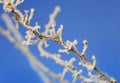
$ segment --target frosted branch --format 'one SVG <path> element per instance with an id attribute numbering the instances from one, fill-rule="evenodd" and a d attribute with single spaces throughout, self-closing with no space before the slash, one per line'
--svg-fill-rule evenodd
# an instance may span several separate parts
<path id="1" fill-rule="evenodd" d="M 84 47 L 83 48 L 81 55 L 85 55 L 85 53 L 88 47 L 88 44 L 87 40 L 83 40 Z"/>
<path id="2" fill-rule="evenodd" d="M 73 73 L 74 77 L 74 81 L 76 78 L 82 79 L 85 78 L 81 75 L 80 74 L 80 70 L 78 73 L 74 65 L 73 64 L 74 60 L 75 62 L 75 58 L 71 58 L 70 61 L 65 61 L 61 59 L 59 54 L 52 54 L 45 51 L 42 47 L 44 41 L 41 41 L 38 46 L 38 48 L 41 54 L 39 54 L 43 57 L 44 57 L 54 60 L 56 63 L 62 65 L 60 66 L 64 66 L 64 69 L 62 74 L 61 79 L 63 79 L 66 72 L 71 71 L 69 72 Z M 75 77 L 76 74 L 77 77 Z M 82 73 L 82 72 L 81 71 L 81 73 Z"/>
<path id="3" fill-rule="evenodd" d="M 79 77 L 83 71 L 81 70 L 77 71 L 79 72 L 75 71 L 75 73 L 73 75 L 73 79 L 72 83 L 76 83 L 75 82 Z"/>
<path id="4" fill-rule="evenodd" d="M 45 51 L 42 47 L 42 46 L 44 42 L 45 41 L 41 41 L 40 43 L 39 41 L 38 48 L 40 52 L 40 54 L 43 58 L 44 57 L 51 59 L 53 59 L 53 60 L 57 62 L 55 63 L 58 63 L 63 66 L 64 66 L 65 62 L 66 61 L 61 60 L 60 57 L 62 55 L 58 54 L 52 54 Z"/>
<path id="5" fill-rule="evenodd" d="M 17 6 L 23 2 L 25 1 L 23 0 L 17 0 L 15 4 L 15 6 Z"/>
<path id="6" fill-rule="evenodd" d="M 69 50 L 70 52 L 72 48 L 75 47 L 76 43 L 77 45 L 77 40 L 75 40 L 72 42 L 68 40 L 67 40 L 64 45 L 64 48 L 66 49 L 59 49 L 59 52 L 64 52 L 68 54 L 69 52 Z"/>
<path id="7" fill-rule="evenodd" d="M 42 69 L 43 72 L 44 70 L 44 72 L 57 80 L 60 80 L 61 83 L 68 83 L 65 81 L 57 78 L 61 78 L 59 76 L 51 71 L 46 67 L 39 61 L 38 61 L 30 51 L 29 48 L 24 46 L 16 41 L 11 35 L 10 31 L 5 31 L 4 29 L 0 28 L 0 33 L 4 35 L 8 40 L 9 38 L 9 41 L 16 45 L 16 46 L 28 59 L 32 68 L 35 70 L 37 71 L 35 72 L 39 73 L 37 74 L 41 76 L 39 77 L 42 77 L 44 82 L 47 83 L 51 82 L 50 81 L 49 78 L 46 77 L 45 74 L 42 74 L 40 69 Z"/>
<path id="8" fill-rule="evenodd" d="M 19 30 L 18 32 L 18 28 L 17 30 L 12 21 L 7 14 L 3 13 L 5 14 L 2 14 L 2 18 L 6 24 L 9 31 L 11 31 L 11 32 L 17 41 L 22 42 L 23 42 L 24 38 L 21 36 Z"/>
<path id="9" fill-rule="evenodd" d="M 72 71 L 75 69 L 71 70 L 70 66 L 71 68 L 73 65 L 74 60 L 75 62 L 75 58 L 71 58 L 70 61 L 68 61 L 65 65 L 65 67 L 62 74 L 62 78 L 60 79 L 63 79 L 65 75 L 65 73 L 69 71 L 69 70 Z"/>
<path id="10" fill-rule="evenodd" d="M 83 65 L 82 66 L 87 68 L 88 70 L 92 71 L 96 66 L 96 60 L 95 56 L 92 56 L 93 64 L 91 64 L 81 61 L 80 60 L 79 65 Z"/>
<path id="11" fill-rule="evenodd" d="M 31 30 L 27 30 L 26 32 L 26 36 L 25 37 L 26 41 L 23 41 L 23 44 L 27 46 L 30 45 L 37 43 L 39 40 L 38 38 L 36 41 L 31 39 L 35 38 L 36 35 L 32 32 L 34 31 L 38 31 L 38 30 L 40 27 L 37 22 L 36 24 Z"/>
<path id="12" fill-rule="evenodd" d="M 14 4 L 14 0 L 4 0 L 3 3 L 4 3 L 3 6 L 4 11 L 8 12 L 12 12 L 14 8 L 15 10 L 16 6 Z"/>
<path id="13" fill-rule="evenodd" d="M 60 25 L 60 27 L 57 32 L 58 38 L 59 36 L 59 41 L 62 42 L 63 42 L 62 37 L 63 25 Z"/>
<path id="14" fill-rule="evenodd" d="M 29 16 L 28 21 L 30 24 L 31 19 L 33 18 L 34 12 L 35 9 L 33 8 L 31 8 L 30 12 L 30 16 Z"/>
<path id="15" fill-rule="evenodd" d="M 49 28 L 52 27 L 50 26 L 56 24 L 55 19 L 55 18 L 60 11 L 60 7 L 58 6 L 56 6 L 53 12 L 49 17 L 49 21 L 48 24 L 45 25 L 45 29 L 44 33 L 47 34 L 49 32 Z"/>
<path id="16" fill-rule="evenodd" d="M 8 12 L 12 12 L 14 15 L 14 19 L 16 23 L 20 23 L 27 29 L 26 34 L 26 41 L 24 43 L 27 45 L 33 44 L 33 40 L 36 36 L 38 38 L 37 41 L 39 42 L 38 46 L 39 52 L 40 50 L 41 56 L 43 56 L 49 58 L 55 61 L 59 64 L 65 67 L 63 72 L 62 77 L 63 78 L 65 74 L 68 70 L 73 73 L 74 79 L 72 80 L 76 80 L 77 76 L 84 81 L 89 82 L 96 82 L 97 76 L 95 76 L 90 73 L 89 74 L 90 79 L 88 78 L 86 78 L 81 75 L 80 76 L 81 71 L 77 72 L 76 68 L 74 67 L 73 62 L 76 60 L 73 58 L 69 60 L 71 61 L 65 61 L 61 59 L 59 54 L 52 54 L 45 51 L 42 46 L 45 45 L 47 48 L 47 40 L 51 40 L 56 42 L 63 46 L 65 48 L 58 51 L 61 52 L 69 53 L 70 51 L 77 55 L 81 60 L 79 64 L 87 68 L 87 70 L 92 71 L 94 70 L 98 75 L 100 77 L 97 80 L 98 81 L 102 83 L 103 83 L 105 79 L 105 81 L 111 83 L 116 83 L 116 80 L 110 78 L 105 74 L 102 73 L 96 66 L 96 61 L 95 56 L 92 56 L 92 58 L 93 62 L 91 63 L 87 58 L 85 55 L 86 51 L 88 47 L 88 43 L 85 39 L 83 42 L 84 46 L 82 52 L 80 53 L 75 46 L 77 44 L 77 40 L 75 40 L 72 42 L 68 40 L 65 42 L 62 41 L 62 32 L 63 28 L 62 24 L 56 33 L 55 29 L 55 25 L 54 27 L 53 25 L 57 24 L 55 22 L 55 18 L 60 11 L 60 7 L 58 6 L 56 7 L 54 11 L 50 16 L 49 18 L 50 18 L 48 23 L 45 27 L 45 31 L 42 33 L 41 34 L 38 30 L 40 27 L 37 22 L 36 22 L 35 26 L 32 26 L 29 24 L 32 18 L 34 13 L 34 9 L 31 9 L 30 11 L 30 15 L 28 15 L 28 11 L 25 11 L 25 15 L 23 15 L 17 8 L 16 10 L 17 5 L 21 4 L 24 0 L 17 0 L 15 4 L 15 0 L 0 0 L 0 3 L 3 3 L 3 7 L 4 11 Z M 5 31 L 2 29 L 0 29 L 0 33 L 4 34 L 7 38 L 19 48 L 20 48 L 23 53 L 29 53 L 27 48 L 26 50 L 24 49 L 23 51 L 23 45 L 19 45 L 10 35 L 10 31 Z M 45 72 L 48 73 L 50 72 L 48 71 L 50 70 L 46 69 L 42 66 L 41 68 L 41 64 L 38 62 L 36 62 L 37 60 L 29 55 L 27 55 L 27 57 L 29 56 L 30 60 L 35 60 L 35 62 L 40 68 L 44 70 L 45 69 Z M 49 74 L 52 76 L 52 77 L 57 79 L 56 76 L 56 74 L 52 73 Z M 60 78 L 59 80 L 61 81 Z M 101 80 L 102 78 L 102 82 Z M 51 27 L 52 26 L 52 29 Z"/>
<path id="17" fill-rule="evenodd" d="M 28 16 L 29 10 L 24 10 L 25 14 L 24 21 L 27 25 L 29 24 L 34 14 L 35 9 L 33 8 L 31 8 L 30 12 L 30 16 L 29 14 Z"/>

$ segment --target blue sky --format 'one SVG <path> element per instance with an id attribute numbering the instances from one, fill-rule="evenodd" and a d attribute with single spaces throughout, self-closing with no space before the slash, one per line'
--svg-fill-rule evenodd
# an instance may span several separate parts
<path id="1" fill-rule="evenodd" d="M 63 39 L 65 40 L 69 40 L 74 41 L 72 40 L 76 39 L 78 40 L 78 44 L 77 46 L 80 51 L 81 51 L 83 45 L 82 44 L 82 40 L 87 39 L 89 44 L 89 47 L 87 51 L 87 56 L 90 60 L 91 55 L 95 55 L 97 60 L 97 67 L 101 69 L 101 71 L 102 71 L 113 77 L 117 79 L 118 82 L 120 82 L 120 51 L 119 53 L 120 47 L 120 0 L 39 0 L 41 1 L 33 0 L 25 0 L 23 4 L 19 5 L 18 8 L 19 9 L 23 12 L 24 9 L 30 9 L 31 7 L 35 8 L 35 11 L 34 18 L 32 21 L 32 26 L 37 20 L 43 29 L 44 25 L 48 23 L 49 14 L 51 14 L 54 9 L 54 7 L 58 5 L 61 7 L 61 11 L 59 15 L 57 16 L 56 21 L 57 27 L 61 24 L 65 25 L 64 26 L 63 33 Z M 0 48 L 0 83 L 40 83 L 42 82 L 37 75 L 31 68 L 26 58 L 19 50 L 15 48 L 15 46 L 10 43 L 6 38 L 0 35 L 0 41 L 1 39 Z M 0 17 L 0 26 L 6 28 L 6 27 Z M 64 54 L 65 58 L 77 56 L 71 53 L 70 56 L 68 56 Z M 36 50 L 34 45 L 32 49 L 33 53 L 37 54 Z M 1 4 L 0 7 L 0 16 L 3 12 Z M 51 46 L 50 52 L 54 52 L 54 47 Z M 21 32 L 24 31 L 22 25 L 20 28 Z M 60 70 L 58 69 L 54 69 L 54 71 Z M 47 60 L 46 62 L 44 61 L 47 66 Z M 54 65 L 50 67 L 52 67 L 56 66 Z M 22 33 L 25 34 L 25 32 Z"/>

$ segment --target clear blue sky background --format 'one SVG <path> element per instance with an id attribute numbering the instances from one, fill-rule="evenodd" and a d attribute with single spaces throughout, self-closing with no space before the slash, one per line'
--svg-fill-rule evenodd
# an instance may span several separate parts
<path id="1" fill-rule="evenodd" d="M 35 8 L 35 13 L 34 18 L 32 22 L 33 25 L 35 21 L 38 21 L 42 27 L 42 29 L 47 22 L 48 22 L 48 18 L 49 14 L 51 14 L 54 9 L 55 6 L 58 5 L 61 7 L 61 13 L 57 16 L 56 21 L 58 27 L 61 24 L 65 25 L 64 26 L 63 32 L 64 40 L 69 40 L 74 41 L 72 40 L 77 39 L 79 43 L 78 43 L 77 47 L 81 52 L 82 46 L 82 41 L 83 39 L 87 39 L 89 43 L 89 47 L 87 51 L 87 56 L 89 60 L 92 55 L 92 54 L 96 55 L 97 63 L 97 67 L 99 68 L 110 76 L 112 76 L 117 79 L 118 82 L 120 82 L 120 0 L 39 0 L 25 0 L 23 4 L 19 5 L 18 9 L 19 9 L 23 12 L 24 9 L 30 9 L 31 7 Z M 39 78 L 37 74 L 33 71 L 24 55 L 18 50 L 4 37 L 0 35 L 0 83 L 40 83 L 42 82 Z M 52 62 L 48 64 L 51 65 L 51 70 L 52 68 L 54 72 L 60 69 L 54 68 L 56 65 Z M 5 27 L 4 22 L 3 22 L 0 17 L 0 26 Z M 65 55 L 64 54 L 65 58 L 76 56 L 75 55 L 71 53 L 70 56 Z M 32 49 L 33 53 L 37 54 L 36 50 L 34 45 Z M 0 3 L 0 15 L 3 13 L 2 6 Z M 51 46 L 51 52 L 55 52 L 56 54 L 56 51 L 54 51 L 55 48 Z M 45 59 L 45 64 L 47 64 L 49 60 Z M 23 30 L 21 26 L 21 31 Z M 51 44 L 54 46 L 56 45 Z"/>

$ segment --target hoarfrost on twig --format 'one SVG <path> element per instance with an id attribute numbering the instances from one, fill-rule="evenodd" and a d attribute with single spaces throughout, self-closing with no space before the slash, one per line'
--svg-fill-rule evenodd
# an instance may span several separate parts
<path id="1" fill-rule="evenodd" d="M 45 25 L 45 29 L 44 34 L 47 34 L 49 31 L 49 27 L 50 29 L 51 25 L 56 24 L 55 19 L 55 18 L 58 14 L 60 11 L 60 7 L 58 6 L 56 6 L 53 12 L 49 17 L 49 21 L 48 24 Z"/>
<path id="2" fill-rule="evenodd" d="M 96 64 L 96 59 L 94 55 L 92 57 L 93 62 L 94 63 L 90 64 L 86 62 L 82 61 L 79 62 L 79 65 L 83 65 L 82 66 L 87 68 L 87 69 L 91 71 L 95 68 Z"/>
<path id="3" fill-rule="evenodd" d="M 23 0 L 17 0 L 15 4 L 15 6 L 17 6 L 23 2 L 25 1 Z"/>
<path id="4" fill-rule="evenodd" d="M 70 66 L 71 67 L 75 67 L 73 65 L 74 60 L 75 61 L 77 60 L 75 58 L 71 58 L 70 60 L 66 62 L 65 67 L 62 74 L 62 78 L 60 79 L 63 79 L 65 75 L 66 72 L 70 71 L 73 71 L 74 69 L 75 68 L 71 68 L 73 69 L 71 70 Z"/>
<path id="5" fill-rule="evenodd" d="M 73 81 L 71 82 L 75 83 L 75 82 L 79 77 L 82 72 L 83 72 L 81 68 L 78 72 L 76 70 L 75 73 L 73 75 Z"/>
<path id="6" fill-rule="evenodd" d="M 88 44 L 87 40 L 83 40 L 84 47 L 83 48 L 81 55 L 85 55 L 85 53 L 88 47 Z"/>
<path id="7" fill-rule="evenodd" d="M 68 54 L 69 54 L 69 50 L 70 52 L 73 46 L 74 48 L 77 43 L 77 40 L 75 40 L 72 42 L 68 40 L 67 40 L 64 45 L 64 48 L 66 49 L 59 49 L 59 52 L 64 52 Z"/>
<path id="8" fill-rule="evenodd" d="M 11 31 L 11 32 L 17 41 L 22 42 L 23 42 L 24 38 L 21 36 L 19 30 L 18 32 L 18 28 L 17 30 L 12 21 L 7 14 L 3 13 L 2 16 L 2 18 L 5 22 L 9 31 Z"/>
<path id="9" fill-rule="evenodd" d="M 16 7 L 24 1 L 25 0 L 16 0 L 16 3 L 15 0 L 0 0 L 0 3 L 3 3 L 3 7 L 4 11 L 8 12 L 12 12 L 14 15 L 14 19 L 16 23 L 16 26 L 19 26 L 18 23 L 19 22 L 27 29 L 25 39 L 26 37 L 26 41 L 24 41 L 24 44 L 29 45 L 33 44 L 34 43 L 38 43 L 39 41 L 38 48 L 40 52 L 42 57 L 46 57 L 51 59 L 55 61 L 57 63 L 65 67 L 63 71 L 61 79 L 62 78 L 64 78 L 65 73 L 68 71 L 72 72 L 73 74 L 73 82 L 75 82 L 75 81 L 78 77 L 84 81 L 82 82 L 98 82 L 102 83 L 111 82 L 116 83 L 116 80 L 113 79 L 108 77 L 108 76 L 104 74 L 98 69 L 97 69 L 96 65 L 96 61 L 95 56 L 92 56 L 93 63 L 92 63 L 84 56 L 86 51 L 88 47 L 88 43 L 85 39 L 83 42 L 84 46 L 82 52 L 80 53 L 75 46 L 77 44 L 77 40 L 75 40 L 72 42 L 68 40 L 65 42 L 63 42 L 62 38 L 62 34 L 63 26 L 62 24 L 56 33 L 55 28 L 54 24 L 55 25 L 56 25 L 55 18 L 60 11 L 60 7 L 58 6 L 56 7 L 54 11 L 50 16 L 49 18 L 50 18 L 48 23 L 45 27 L 45 31 L 41 34 L 38 30 L 40 27 L 37 22 L 36 22 L 35 26 L 31 26 L 29 25 L 34 13 L 34 9 L 32 8 L 30 11 L 30 15 L 28 15 L 29 11 L 27 9 L 24 16 Z M 81 58 L 81 60 L 79 64 L 87 68 L 88 72 L 88 74 L 89 78 L 86 78 L 81 75 L 80 75 L 82 71 L 80 70 L 78 73 L 76 68 L 73 64 L 73 63 L 76 59 L 75 58 L 71 58 L 69 61 L 65 61 L 60 58 L 60 54 L 52 54 L 48 52 L 45 51 L 42 46 L 45 45 L 46 47 L 48 46 L 47 41 L 47 39 L 52 40 L 60 44 L 64 47 L 64 49 L 60 49 L 59 52 L 64 52 L 68 54 L 71 51 L 76 54 Z M 41 66 L 41 64 L 34 58 L 32 57 L 31 59 L 30 54 L 28 49 L 22 48 L 24 47 L 23 45 L 19 45 L 18 42 L 16 42 L 14 38 L 10 35 L 10 31 L 5 31 L 2 29 L 0 29 L 0 33 L 4 34 L 9 40 L 13 43 L 24 53 L 25 53 L 29 59 L 29 60 L 36 61 L 36 65 L 47 72 L 54 78 L 57 79 L 59 79 L 55 77 L 57 76 L 52 71 L 49 73 L 49 69 L 46 68 L 42 68 L 45 66 Z M 97 75 L 93 75 L 92 72 L 94 69 L 97 73 Z M 37 36 L 38 39 L 34 40 L 32 40 Z M 16 32 L 10 28 L 13 33 Z M 63 81 L 60 79 L 58 80 Z M 16 37 L 18 37 L 17 35 Z M 27 52 L 28 54 L 26 54 Z M 34 69 L 34 66 L 33 67 Z M 104 77 L 101 77 L 102 76 Z"/>

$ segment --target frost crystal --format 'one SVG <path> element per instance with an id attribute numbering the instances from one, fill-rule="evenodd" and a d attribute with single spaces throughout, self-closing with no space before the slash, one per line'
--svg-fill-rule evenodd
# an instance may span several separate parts
<path id="1" fill-rule="evenodd" d="M 77 40 L 75 40 L 72 42 L 68 40 L 65 42 L 64 48 L 66 49 L 59 49 L 59 52 L 64 52 L 68 54 L 69 52 L 72 48 L 73 46 L 74 48 L 77 43 Z"/>

